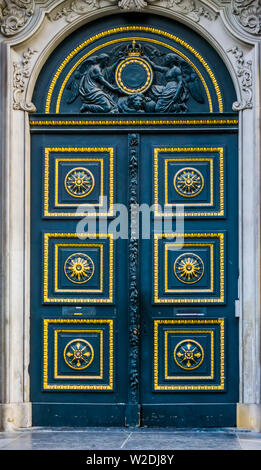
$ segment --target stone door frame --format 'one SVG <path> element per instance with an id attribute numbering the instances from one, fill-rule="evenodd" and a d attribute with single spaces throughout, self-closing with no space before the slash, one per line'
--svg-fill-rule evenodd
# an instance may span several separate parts
<path id="1" fill-rule="evenodd" d="M 261 430 L 261 413 L 260 316 L 261 310 L 260 293 L 261 229 L 260 206 L 261 184 L 260 159 L 261 147 L 260 110 L 261 97 L 260 76 L 261 14 L 256 8 L 258 1 L 254 0 L 245 8 L 241 0 L 183 0 L 179 1 L 139 0 L 28 0 L 20 3 L 12 0 L 9 7 L 6 1 L 0 3 L 0 43 L 1 63 L 0 84 L 2 93 L 0 134 L 2 145 L 1 178 L 1 243 L 2 247 L 1 308 L 0 418 L 3 430 L 31 426 L 30 379 L 28 371 L 30 339 L 30 138 L 28 112 L 35 110 L 31 100 L 35 84 L 41 69 L 49 56 L 62 40 L 82 25 L 92 20 L 117 13 L 138 9 L 148 13 L 162 15 L 185 24 L 202 36 L 219 54 L 230 72 L 237 94 L 237 100 L 233 109 L 239 111 L 239 258 L 240 265 L 239 294 L 236 310 L 240 324 L 240 398 L 237 425 L 244 428 Z"/>

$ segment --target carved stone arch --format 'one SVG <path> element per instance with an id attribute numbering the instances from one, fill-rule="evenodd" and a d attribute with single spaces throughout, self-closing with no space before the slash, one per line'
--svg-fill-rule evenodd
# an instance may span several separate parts
<path id="1" fill-rule="evenodd" d="M 2 238 L 4 272 L 2 284 L 2 323 L 4 327 L 2 365 L 2 402 L 0 406 L 3 428 L 8 429 L 31 426 L 31 411 L 28 374 L 29 350 L 29 223 L 30 218 L 29 197 L 30 147 L 27 115 L 23 111 L 33 111 L 32 96 L 35 84 L 41 69 L 51 53 L 65 37 L 85 23 L 106 15 L 118 13 L 118 2 L 106 0 L 89 2 L 90 8 L 68 22 L 64 13 L 54 22 L 53 15 L 59 9 L 70 8 L 71 1 L 50 0 L 31 2 L 35 7 L 34 14 L 12 35 L 7 35 L 0 47 L 4 57 L 3 66 L 8 72 L 3 86 L 6 99 L 2 110 L 4 163 L 2 169 L 5 183 L 2 187 L 3 240 Z M 233 15 L 228 1 L 203 1 L 191 2 L 184 0 L 180 2 L 166 1 L 163 7 L 156 1 L 143 6 L 144 11 L 165 16 L 184 23 L 204 37 L 220 55 L 229 71 L 238 94 L 237 108 L 240 112 L 240 177 L 242 182 L 240 196 L 240 262 L 239 301 L 241 356 L 241 394 L 238 418 L 238 426 L 261 429 L 260 365 L 258 360 L 260 345 L 260 259 L 255 255 L 261 251 L 259 238 L 260 228 L 259 206 L 260 202 L 260 173 L 258 161 L 260 157 L 258 120 L 259 96 L 260 84 L 257 79 L 260 64 L 258 52 L 259 38 L 246 24 L 239 32 L 240 14 Z M 191 6 L 192 10 L 181 10 L 180 6 Z M 6 2 L 2 2 L 0 9 L 2 15 Z M 207 7 L 214 17 L 207 17 Z"/>
<path id="2" fill-rule="evenodd" d="M 54 114 L 65 113 L 79 113 L 81 108 L 79 99 L 75 96 L 78 80 L 73 78 L 81 74 L 86 60 L 96 59 L 102 52 L 106 53 L 110 56 L 108 65 L 109 69 L 118 62 L 119 46 L 122 54 L 130 58 L 131 51 L 124 50 L 133 47 L 131 39 L 135 37 L 135 47 L 141 47 L 140 52 L 136 52 L 140 57 L 155 53 L 162 54 L 162 58 L 167 54 L 179 54 L 181 67 L 186 63 L 186 70 L 191 70 L 197 77 L 198 89 L 202 95 L 202 101 L 197 101 L 201 98 L 188 99 L 188 108 L 184 102 L 183 107 L 187 108 L 188 112 L 195 113 L 196 106 L 200 106 L 201 112 L 231 112 L 233 102 L 237 98 L 227 69 L 216 53 L 201 36 L 196 35 L 180 23 L 174 23 L 175 35 L 166 28 L 168 24 L 162 16 L 150 15 L 144 12 L 144 21 L 150 21 L 147 25 L 143 28 L 143 12 L 137 21 L 134 15 L 127 26 L 122 26 L 122 16 L 115 15 L 111 22 L 108 17 L 105 23 L 92 21 L 68 35 L 70 43 L 66 42 L 66 47 L 60 44 L 49 58 L 45 68 L 40 73 L 36 88 L 36 92 L 33 98 L 38 113 Z M 155 74 L 153 83 L 157 85 L 160 78 Z M 67 91 L 73 82 L 73 93 Z M 201 50 L 200 42 L 204 43 L 203 52 Z M 100 32 L 96 34 L 95 24 Z M 71 93 L 73 97 L 67 102 Z M 187 87 L 188 95 L 190 96 L 189 88 Z M 224 81 L 228 86 L 223 86 Z M 159 63 L 163 63 L 161 58 Z M 161 47 L 161 51 L 157 47 Z"/>
<path id="3" fill-rule="evenodd" d="M 220 56 L 229 72 L 237 93 L 236 111 L 252 105 L 252 60 L 247 58 L 254 51 L 256 40 L 248 39 L 248 44 L 240 42 L 236 36 L 237 32 L 235 28 L 232 35 L 231 24 L 235 24 L 234 18 L 226 11 L 221 20 L 221 12 L 217 13 L 217 8 L 211 10 L 208 1 L 208 7 L 201 6 L 199 1 L 196 7 L 186 5 L 181 5 L 177 2 L 167 2 L 167 7 L 159 7 L 152 2 L 149 6 L 145 6 L 142 11 L 155 15 L 160 15 L 183 23 L 203 37 Z M 18 37 L 11 48 L 18 53 L 18 61 L 14 60 L 14 82 L 18 70 L 18 77 L 21 71 L 24 81 L 24 85 L 21 91 L 21 83 L 18 84 L 20 101 L 22 91 L 22 109 L 33 111 L 35 106 L 31 103 L 34 86 L 41 68 L 53 50 L 67 37 L 74 31 L 83 25 L 98 18 L 119 13 L 119 12 L 128 13 L 129 9 L 119 9 L 113 0 L 111 0 L 112 6 L 102 8 L 99 2 L 100 8 L 95 9 L 92 1 L 90 11 L 77 10 L 72 12 L 74 16 L 67 18 L 71 13 L 70 3 L 68 8 L 62 6 L 65 2 L 59 2 L 59 8 L 54 6 L 45 11 L 38 12 L 38 22 L 33 29 L 28 31 L 28 36 L 22 47 Z M 48 41 L 43 45 L 42 39 L 38 40 L 42 47 L 36 46 L 39 35 L 39 29 L 47 31 Z M 222 36 L 227 35 L 223 42 L 216 37 L 222 27 Z M 218 24 L 217 32 L 211 33 L 209 26 Z M 14 108 L 19 109 L 19 105 L 14 97 Z M 173 3 L 175 6 L 174 10 L 168 6 Z M 29 56 L 28 67 L 25 60 Z M 233 33 L 236 39 L 233 40 Z"/>

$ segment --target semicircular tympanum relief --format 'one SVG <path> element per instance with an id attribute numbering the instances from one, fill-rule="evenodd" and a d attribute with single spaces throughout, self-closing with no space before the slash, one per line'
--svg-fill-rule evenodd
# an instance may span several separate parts
<path id="1" fill-rule="evenodd" d="M 166 20 L 159 18 L 155 24 L 155 18 L 140 14 L 134 16 L 129 14 L 129 24 L 122 26 L 120 15 L 113 17 L 114 21 L 110 20 L 94 22 L 84 26 L 70 36 L 70 41 L 65 40 L 50 57 L 40 75 L 34 98 L 38 112 L 52 113 L 87 114 L 107 113 L 119 114 L 140 113 L 171 114 L 200 112 L 207 113 L 231 111 L 235 95 L 231 80 L 220 58 L 207 43 L 182 24 L 176 23 L 169 24 Z"/>

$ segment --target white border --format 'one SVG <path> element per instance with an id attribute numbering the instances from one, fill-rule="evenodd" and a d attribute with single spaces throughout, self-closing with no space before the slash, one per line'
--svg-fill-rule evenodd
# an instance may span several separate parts
<path id="1" fill-rule="evenodd" d="M 57 21 L 50 21 L 47 14 L 55 7 L 63 3 L 59 0 L 47 1 L 47 6 L 37 6 L 34 17 L 24 30 L 15 37 L 2 39 L 1 48 L 2 55 L 1 70 L 3 78 L 2 143 L 2 226 L 3 230 L 2 245 L 2 344 L 1 350 L 2 388 L 2 403 L 0 407 L 3 429 L 31 426 L 30 383 L 28 370 L 29 360 L 30 326 L 30 156 L 30 139 L 28 114 L 22 110 L 13 110 L 13 62 L 21 63 L 23 53 L 31 48 L 37 51 L 30 59 L 30 68 L 31 72 L 26 84 L 25 101 L 30 103 L 35 84 L 42 67 L 53 50 L 59 45 L 62 40 L 83 24 L 100 17 L 120 12 L 117 5 L 108 6 L 108 2 L 101 0 L 99 8 L 79 15 L 69 24 L 65 17 Z M 143 10 L 155 14 L 160 14 L 184 23 L 203 36 L 219 54 L 230 72 L 238 97 L 238 101 L 242 101 L 243 92 L 234 57 L 226 51 L 236 46 L 243 51 L 244 59 L 252 61 L 253 71 L 253 107 L 239 112 L 240 125 L 239 132 L 239 203 L 240 279 L 239 284 L 240 314 L 240 402 L 245 405 L 250 404 L 259 405 L 261 400 L 260 383 L 260 190 L 260 154 L 261 150 L 260 111 L 260 38 L 253 36 L 238 28 L 227 2 L 214 0 L 206 1 L 202 0 L 200 4 L 210 6 L 219 14 L 216 20 L 210 21 L 203 16 L 198 23 L 188 15 L 183 15 L 175 9 L 152 5 Z"/>

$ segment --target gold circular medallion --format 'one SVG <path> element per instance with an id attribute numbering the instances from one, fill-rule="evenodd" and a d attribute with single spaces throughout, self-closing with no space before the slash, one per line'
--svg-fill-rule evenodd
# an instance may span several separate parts
<path id="1" fill-rule="evenodd" d="M 89 281 L 92 277 L 94 273 L 95 267 L 94 269 L 94 264 L 91 258 L 87 255 L 83 253 L 75 253 L 67 258 L 64 265 L 64 271 L 67 278 L 72 282 L 77 284 L 81 284 Z"/>
<path id="2" fill-rule="evenodd" d="M 64 350 L 64 359 L 67 365 L 71 368 L 77 370 L 81 370 L 89 367 L 92 362 L 94 358 L 94 352 L 93 348 L 89 342 L 83 339 L 74 339 L 67 344 Z"/>
<path id="3" fill-rule="evenodd" d="M 69 171 L 66 176 L 64 182 L 65 188 L 69 195 L 78 198 L 82 198 L 90 194 L 93 189 L 95 184 L 95 180 L 93 175 L 90 170 L 82 167 L 76 167 Z"/>
<path id="4" fill-rule="evenodd" d="M 116 70 L 115 75 L 116 82 L 119 88 L 126 94 L 143 93 L 147 91 L 151 85 L 153 80 L 153 72 L 151 67 L 148 62 L 144 59 L 140 57 L 128 57 L 120 62 Z"/>
<path id="5" fill-rule="evenodd" d="M 201 345 L 197 341 L 189 339 L 187 339 L 178 343 L 175 348 L 173 353 L 174 359 L 177 365 L 183 369 L 188 370 L 192 370 L 198 368 L 202 364 L 204 357 L 204 351 Z"/>
<path id="6" fill-rule="evenodd" d="M 177 258 L 174 264 L 174 273 L 179 281 L 188 284 L 193 284 L 199 281 L 202 277 L 204 273 L 204 264 L 201 258 L 197 255 L 193 253 L 184 253 Z"/>
<path id="7" fill-rule="evenodd" d="M 195 197 L 200 194 L 203 189 L 204 185 L 204 180 L 203 176 L 200 171 L 192 167 L 183 168 L 178 171 L 174 177 L 174 182 L 173 180 L 174 187 L 178 194 L 184 197 Z"/>

